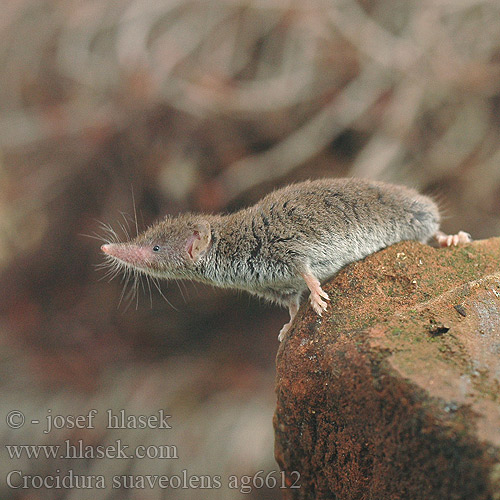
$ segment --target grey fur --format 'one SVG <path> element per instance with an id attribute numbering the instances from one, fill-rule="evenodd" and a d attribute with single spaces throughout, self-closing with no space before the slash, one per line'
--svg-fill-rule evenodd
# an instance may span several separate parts
<path id="1" fill-rule="evenodd" d="M 299 273 L 309 271 L 321 281 L 333 275 L 347 264 L 361 259 L 374 252 L 402 240 L 417 240 L 425 243 L 439 229 L 439 210 L 431 199 L 404 187 L 357 179 L 335 179 L 303 182 L 275 191 L 250 208 L 222 217 L 208 218 L 212 227 L 213 243 L 210 250 L 197 266 L 197 273 L 212 284 L 243 289 L 283 305 L 288 305 L 291 299 L 301 295 L 308 287 Z"/>
<path id="2" fill-rule="evenodd" d="M 127 264 L 156 277 L 167 278 L 186 278 L 213 284 L 217 286 L 241 289 L 282 305 L 298 304 L 307 287 L 303 274 L 309 274 L 322 281 L 336 273 L 345 265 L 402 240 L 414 240 L 425 242 L 438 231 L 440 219 L 438 207 L 431 199 L 405 187 L 361 179 L 324 179 L 299 183 L 274 191 L 253 206 L 228 215 L 187 214 L 161 221 L 129 243 L 121 244 L 133 248 L 160 245 L 160 254 Z M 209 227 L 209 245 L 196 259 L 191 257 L 185 249 L 186 242 L 191 235 L 198 235 L 200 228 Z"/>

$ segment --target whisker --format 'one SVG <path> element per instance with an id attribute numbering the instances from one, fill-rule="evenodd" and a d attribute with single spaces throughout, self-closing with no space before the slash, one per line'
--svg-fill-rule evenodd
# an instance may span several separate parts
<path id="1" fill-rule="evenodd" d="M 108 281 L 111 281 L 117 277 L 120 273 L 122 271 L 121 268 L 117 267 L 114 267 L 110 269 L 109 270 L 100 280 L 108 279 Z"/>
<path id="2" fill-rule="evenodd" d="M 131 218 L 129 214 L 124 212 L 120 212 L 121 215 L 126 225 L 126 229 L 125 231 L 127 235 L 127 239 L 131 239 L 129 235 L 130 235 L 130 224 Z"/>
<path id="3" fill-rule="evenodd" d="M 136 229 L 136 237 L 137 237 L 139 233 L 138 230 L 138 225 L 136 208 L 135 197 L 133 187 L 133 185 L 131 185 L 132 197 L 134 213 L 134 217 Z"/>
<path id="4" fill-rule="evenodd" d="M 187 282 L 183 280 L 180 281 L 181 285 L 182 286 L 183 286 L 186 293 L 186 296 L 189 297 L 189 288 Z M 191 282 L 191 283 L 197 292 L 198 293 L 197 287 L 195 282 Z"/>
<path id="5" fill-rule="evenodd" d="M 117 223 L 120 228 L 122 232 L 125 236 L 128 241 L 130 239 L 127 234 L 125 226 L 123 225 L 121 221 L 117 221 Z"/>
<path id="6" fill-rule="evenodd" d="M 135 292 L 134 290 L 136 301 L 136 310 L 138 309 L 139 295 L 139 282 L 144 292 L 145 292 L 142 278 L 138 272 L 135 275 L 135 279 L 134 284 Z"/>
<path id="7" fill-rule="evenodd" d="M 153 283 L 156 288 L 160 294 L 161 296 L 174 310 L 178 312 L 179 310 L 166 298 L 161 289 L 157 278 L 153 277 L 151 277 Z"/>
<path id="8" fill-rule="evenodd" d="M 150 308 L 154 307 L 153 306 L 152 299 L 152 292 L 151 288 L 150 279 L 148 275 L 146 273 L 145 278 L 146 276 L 146 281 L 149 292 L 150 302 Z"/>
<path id="9" fill-rule="evenodd" d="M 130 281 L 131 283 L 128 291 L 126 295 L 124 300 L 127 304 L 125 310 L 126 312 L 131 305 L 133 303 L 136 296 L 136 289 L 137 277 L 133 269 L 131 269 L 130 277 Z"/>
<path id="10" fill-rule="evenodd" d="M 128 309 L 131 305 L 134 299 L 135 295 L 135 288 L 134 281 L 132 281 L 134 278 L 132 273 L 130 277 L 131 284 L 124 298 L 124 303 L 126 303 L 125 307 L 124 308 L 124 312 L 128 310 Z"/>
<path id="11" fill-rule="evenodd" d="M 103 241 L 107 243 L 118 243 L 120 240 L 117 233 L 116 232 L 109 224 L 103 222 L 96 219 L 95 220 L 104 234 L 102 237 Z M 96 236 L 99 236 L 95 232 Z"/>
<path id="12" fill-rule="evenodd" d="M 108 243 L 108 241 L 105 237 L 94 232 L 93 234 L 78 233 L 78 236 L 86 237 L 100 241 L 104 243 Z"/>
<path id="13" fill-rule="evenodd" d="M 126 288 L 128 283 L 130 279 L 130 269 L 127 268 L 125 273 L 123 275 L 122 282 L 124 282 L 120 296 L 118 304 L 119 308 L 124 298 Z M 125 311 L 127 310 L 128 306 L 126 306 Z"/>
<path id="14" fill-rule="evenodd" d="M 185 304 L 187 302 L 183 291 L 181 286 L 179 280 L 175 280 L 175 282 L 178 288 L 182 298 Z"/>

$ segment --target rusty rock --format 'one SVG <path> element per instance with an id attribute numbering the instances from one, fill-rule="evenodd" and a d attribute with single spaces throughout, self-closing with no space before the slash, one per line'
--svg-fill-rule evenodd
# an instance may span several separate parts
<path id="1" fill-rule="evenodd" d="M 500 237 L 457 248 L 437 249 L 414 242 L 399 243 L 345 268 L 323 287 L 332 299 L 327 311 L 321 319 L 305 304 L 278 351 L 276 384 L 278 400 L 275 416 L 276 458 L 291 484 L 301 487 L 284 489 L 286 499 L 432 500 L 436 499 L 499 500 L 500 493 Z"/>

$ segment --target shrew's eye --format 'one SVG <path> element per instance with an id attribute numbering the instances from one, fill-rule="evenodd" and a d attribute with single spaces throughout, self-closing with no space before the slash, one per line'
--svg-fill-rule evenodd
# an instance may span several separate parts
<path id="1" fill-rule="evenodd" d="M 152 252 L 159 252 L 160 250 L 160 246 L 156 245 L 155 245 L 152 250 L 154 251 Z"/>

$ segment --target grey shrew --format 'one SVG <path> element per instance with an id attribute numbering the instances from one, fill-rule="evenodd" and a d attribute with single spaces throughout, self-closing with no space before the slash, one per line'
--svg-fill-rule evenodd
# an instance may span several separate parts
<path id="1" fill-rule="evenodd" d="M 293 184 L 270 193 L 253 206 L 229 214 L 215 215 L 188 213 L 177 217 L 167 216 L 128 242 L 103 244 L 101 248 L 112 264 L 132 269 L 156 278 L 194 280 L 222 287 L 240 289 L 289 308 L 290 320 L 280 331 L 279 340 L 283 340 L 298 310 L 302 296 L 309 289 L 311 306 L 320 317 L 327 308 L 329 297 L 320 284 L 347 265 L 402 240 L 415 240 L 426 244 L 433 236 L 442 247 L 470 242 L 470 235 L 462 231 L 455 235 L 447 235 L 439 231 L 440 215 L 438 207 L 432 199 L 404 186 L 353 178 L 338 178 L 309 181 Z"/>

